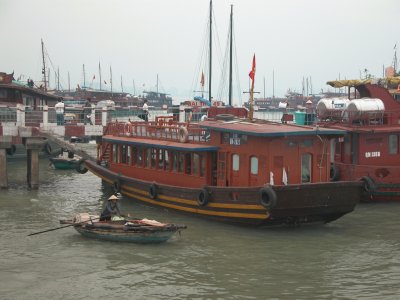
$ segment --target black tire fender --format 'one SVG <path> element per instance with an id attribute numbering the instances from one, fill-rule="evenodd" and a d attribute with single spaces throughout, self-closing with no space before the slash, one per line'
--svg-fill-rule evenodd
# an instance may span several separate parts
<path id="1" fill-rule="evenodd" d="M 118 179 L 116 179 L 113 183 L 113 189 L 115 193 L 120 193 L 121 189 L 121 185 L 119 177 Z"/>
<path id="2" fill-rule="evenodd" d="M 84 166 L 84 160 L 80 160 L 77 165 L 76 170 L 78 173 L 83 174 L 87 173 L 88 169 L 85 167 Z"/>
<path id="3" fill-rule="evenodd" d="M 268 187 L 263 187 L 260 191 L 261 200 L 260 201 L 261 205 L 268 209 L 274 208 L 276 206 L 277 202 L 277 197 L 276 193 L 271 187 L 267 186 Z"/>
<path id="4" fill-rule="evenodd" d="M 207 205 L 209 201 L 209 193 L 207 189 L 206 188 L 202 188 L 199 193 L 198 196 L 197 201 L 198 205 L 203 207 Z"/>
<path id="5" fill-rule="evenodd" d="M 11 145 L 11 147 L 6 149 L 6 153 L 11 156 L 11 155 L 15 154 L 16 150 L 16 146 L 14 145 L 15 144 Z"/>
<path id="6" fill-rule="evenodd" d="M 53 154 L 52 153 L 52 148 L 50 144 L 48 143 L 46 143 L 44 147 L 44 151 L 49 155 Z"/>
<path id="7" fill-rule="evenodd" d="M 376 190 L 376 186 L 374 181 L 368 176 L 362 176 L 360 180 L 364 182 L 363 188 L 366 193 L 371 194 Z"/>
<path id="8" fill-rule="evenodd" d="M 338 181 L 340 178 L 340 174 L 339 169 L 335 164 L 331 164 L 330 169 L 330 181 Z"/>
<path id="9" fill-rule="evenodd" d="M 152 183 L 149 188 L 149 195 L 151 199 L 156 199 L 157 197 L 158 192 L 157 185 L 154 183 Z"/>

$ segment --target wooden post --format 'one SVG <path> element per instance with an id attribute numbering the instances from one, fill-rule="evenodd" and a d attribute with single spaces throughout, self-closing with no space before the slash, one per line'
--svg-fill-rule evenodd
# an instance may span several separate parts
<path id="1" fill-rule="evenodd" d="M 8 188 L 8 181 L 7 164 L 6 149 L 12 147 L 12 137 L 10 136 L 0 136 L 0 189 L 4 189 Z"/>
<path id="2" fill-rule="evenodd" d="M 32 189 L 38 189 L 39 185 L 39 152 L 43 148 L 45 141 L 41 138 L 33 137 L 29 137 L 31 138 L 26 138 L 25 142 L 25 146 L 27 150 L 27 180 L 28 186 Z"/>
<path id="3" fill-rule="evenodd" d="M 6 150 L 7 149 L 4 148 L 0 149 L 0 187 L 1 189 L 5 189 L 8 188 L 8 182 L 7 165 Z"/>

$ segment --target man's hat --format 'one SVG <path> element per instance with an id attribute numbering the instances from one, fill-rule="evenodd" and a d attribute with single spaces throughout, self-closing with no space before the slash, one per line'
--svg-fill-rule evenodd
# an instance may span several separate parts
<path id="1" fill-rule="evenodd" d="M 109 197 L 108 200 L 118 200 L 118 197 L 114 195 L 113 195 Z"/>

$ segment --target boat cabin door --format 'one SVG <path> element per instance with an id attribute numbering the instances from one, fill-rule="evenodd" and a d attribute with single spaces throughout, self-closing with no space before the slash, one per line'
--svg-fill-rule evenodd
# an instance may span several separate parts
<path id="1" fill-rule="evenodd" d="M 217 163 L 217 185 L 220 186 L 228 186 L 226 173 L 227 168 L 226 163 L 227 165 L 227 159 L 228 153 L 226 152 L 218 152 Z"/>

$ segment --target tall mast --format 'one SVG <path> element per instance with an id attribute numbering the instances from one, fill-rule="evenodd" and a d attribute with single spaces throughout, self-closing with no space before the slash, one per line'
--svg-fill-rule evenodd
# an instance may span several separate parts
<path id="1" fill-rule="evenodd" d="M 101 71 L 100 60 L 99 63 L 99 71 L 100 85 L 100 91 L 102 88 L 101 83 L 102 85 L 101 80 Z"/>
<path id="2" fill-rule="evenodd" d="M 156 83 L 156 87 L 157 97 L 158 95 L 158 90 L 159 92 L 158 85 L 158 73 L 157 76 Z"/>
<path id="3" fill-rule="evenodd" d="M 394 47 L 395 52 L 394 50 L 393 66 L 395 75 L 393 76 L 396 76 L 397 70 L 397 51 L 396 47 L 397 49 L 397 43 Z"/>
<path id="4" fill-rule="evenodd" d="M 135 81 L 133 79 L 133 87 L 134 95 L 136 95 Z"/>
<path id="5" fill-rule="evenodd" d="M 263 98 L 266 99 L 265 94 L 265 77 L 264 75 L 263 82 L 263 88 L 264 94 Z"/>
<path id="6" fill-rule="evenodd" d="M 83 87 L 86 87 L 85 72 L 85 66 L 83 63 Z"/>
<path id="7" fill-rule="evenodd" d="M 111 93 L 113 93 L 113 87 L 112 82 L 113 84 L 112 75 L 112 69 L 110 65 L 110 81 Z"/>
<path id="8" fill-rule="evenodd" d="M 46 72 L 46 68 L 44 52 L 44 44 L 42 39 L 41 38 L 42 54 L 43 65 L 42 70 L 44 86 L 44 90 L 47 91 L 47 87 Z"/>
<path id="9" fill-rule="evenodd" d="M 233 31 L 232 26 L 233 28 L 233 5 L 231 5 L 230 24 L 230 52 L 229 71 L 229 105 L 232 106 L 232 43 L 233 37 L 232 35 Z"/>
<path id="10" fill-rule="evenodd" d="M 209 100 L 211 103 L 212 97 L 211 89 L 212 75 L 212 0 L 210 0 L 210 10 L 209 29 Z"/>

